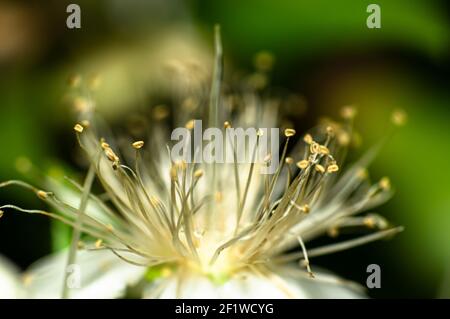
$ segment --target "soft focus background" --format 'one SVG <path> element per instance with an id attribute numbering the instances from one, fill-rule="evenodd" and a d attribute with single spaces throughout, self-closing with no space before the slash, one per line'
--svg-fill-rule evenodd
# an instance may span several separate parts
<path id="1" fill-rule="evenodd" d="M 400 107 L 408 113 L 408 124 L 393 135 L 371 168 L 371 175 L 376 179 L 389 175 L 396 190 L 395 198 L 376 210 L 395 224 L 404 225 L 407 230 L 392 240 L 382 241 L 337 254 L 314 259 L 313 263 L 330 269 L 345 277 L 364 284 L 367 276 L 366 266 L 374 262 L 382 268 L 382 288 L 369 290 L 370 297 L 450 297 L 450 217 L 449 42 L 449 18 L 445 1 L 416 0 L 354 1 L 248 0 L 244 1 L 120 0 L 76 1 L 81 7 L 82 29 L 69 30 L 66 26 L 66 6 L 71 2 L 58 0 L 34 1 L 0 1 L 0 181 L 11 179 L 32 179 L 19 171 L 25 171 L 30 161 L 45 174 L 82 176 L 83 166 L 78 161 L 78 149 L 72 129 L 75 120 L 66 81 L 73 74 L 79 74 L 96 89 L 95 97 L 98 109 L 114 123 L 135 109 L 158 104 L 160 92 L 169 89 L 172 76 L 180 76 L 187 64 L 199 77 L 207 75 L 213 49 L 213 24 L 221 23 L 225 56 L 225 72 L 254 72 L 254 55 L 263 50 L 273 54 L 274 66 L 269 78 L 273 87 L 296 93 L 297 115 L 289 119 L 300 130 L 306 130 L 322 116 L 338 116 L 340 106 L 352 104 L 359 108 L 356 126 L 362 137 L 361 152 L 386 135 L 391 111 Z M 25 269 L 30 263 L 65 244 L 66 229 L 44 217 L 8 212 L 0 221 L 0 252 Z M 42 203 L 32 194 L 16 188 L 0 189 L 0 205 L 12 203 L 29 208 L 43 208 Z M 373 1 L 381 6 L 382 29 L 368 29 L 366 7 Z"/>

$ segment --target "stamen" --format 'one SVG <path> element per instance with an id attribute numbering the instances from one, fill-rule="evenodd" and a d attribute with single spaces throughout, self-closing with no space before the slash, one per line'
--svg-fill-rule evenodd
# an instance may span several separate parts
<path id="1" fill-rule="evenodd" d="M 296 133 L 296 131 L 294 129 L 288 128 L 286 129 L 285 129 L 284 133 L 286 137 L 291 137 L 295 135 Z"/>
<path id="2" fill-rule="evenodd" d="M 79 133 L 82 133 L 84 129 L 84 128 L 81 124 L 77 124 L 74 126 L 74 130 Z"/>
<path id="3" fill-rule="evenodd" d="M 310 134 L 306 134 L 303 139 L 305 143 L 310 144 L 312 144 L 314 140 L 313 139 L 311 135 Z"/>
<path id="4" fill-rule="evenodd" d="M 137 150 L 141 149 L 144 145 L 144 141 L 137 141 L 133 143 L 132 144 L 133 148 L 135 148 Z"/>
<path id="5" fill-rule="evenodd" d="M 390 179 L 387 177 L 383 177 L 379 182 L 379 187 L 383 190 L 385 191 L 390 190 L 391 186 Z"/>
<path id="6" fill-rule="evenodd" d="M 297 167 L 301 168 L 299 169 L 304 169 L 308 167 L 310 163 L 309 162 L 308 160 L 302 160 L 296 163 Z"/>

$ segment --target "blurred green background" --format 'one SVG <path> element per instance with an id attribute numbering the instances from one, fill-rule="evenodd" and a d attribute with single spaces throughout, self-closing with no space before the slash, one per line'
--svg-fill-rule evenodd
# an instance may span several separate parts
<path id="1" fill-rule="evenodd" d="M 306 130 L 321 116 L 336 116 L 343 105 L 355 104 L 359 110 L 356 126 L 363 138 L 363 150 L 385 136 L 391 111 L 400 107 L 408 113 L 408 124 L 390 139 L 371 168 L 373 178 L 389 175 L 396 190 L 395 198 L 376 210 L 395 224 L 404 225 L 407 230 L 392 240 L 374 243 L 335 255 L 314 259 L 313 263 L 328 268 L 349 279 L 365 284 L 367 264 L 378 263 L 382 270 L 382 288 L 369 290 L 369 296 L 386 298 L 403 297 L 450 297 L 450 196 L 449 63 L 449 19 L 446 1 L 410 1 L 402 0 L 370 1 L 230 0 L 226 1 L 132 0 L 76 1 L 81 7 L 82 29 L 69 30 L 66 26 L 66 6 L 73 1 L 0 1 L 0 181 L 14 178 L 28 179 L 16 170 L 26 156 L 43 172 L 55 174 L 62 168 L 73 170 L 75 176 L 83 171 L 83 164 L 76 161 L 78 148 L 71 129 L 75 120 L 74 113 L 68 103 L 66 81 L 71 74 L 79 73 L 91 81 L 102 80 L 95 97 L 100 112 L 112 121 L 118 121 L 137 106 L 142 107 L 158 104 L 158 93 L 171 85 L 167 77 L 168 69 L 179 67 L 179 62 L 193 63 L 198 60 L 208 67 L 212 51 L 212 30 L 215 23 L 221 24 L 225 59 L 225 72 L 252 72 L 254 55 L 261 50 L 272 52 L 275 57 L 275 65 L 271 75 L 271 86 L 299 94 L 307 107 L 303 116 L 291 119 L 299 130 Z M 9 213 L 0 220 L 0 251 L 23 268 L 58 247 L 50 236 L 64 229 L 41 217 Z M 0 204 L 14 203 L 27 208 L 43 208 L 41 202 L 24 190 L 0 188 Z M 366 8 L 372 2 L 381 6 L 381 29 L 368 29 Z M 208 71 L 199 67 L 198 76 L 208 76 Z"/>

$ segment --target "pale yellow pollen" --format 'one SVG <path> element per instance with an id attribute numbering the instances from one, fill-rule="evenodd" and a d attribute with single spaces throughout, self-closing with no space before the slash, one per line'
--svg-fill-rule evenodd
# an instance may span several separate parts
<path id="1" fill-rule="evenodd" d="M 304 169 L 308 167 L 309 165 L 309 161 L 307 160 L 302 160 L 296 163 L 297 167 L 301 168 L 299 169 Z"/>
<path id="2" fill-rule="evenodd" d="M 198 179 L 202 177 L 204 173 L 205 172 L 201 169 L 199 169 L 195 171 L 194 174 L 194 178 Z"/>
<path id="3" fill-rule="evenodd" d="M 137 150 L 142 148 L 144 145 L 144 141 L 140 140 L 141 141 L 136 141 L 132 143 L 133 148 L 137 149 Z"/>
<path id="4" fill-rule="evenodd" d="M 77 124 L 74 126 L 74 130 L 79 133 L 82 133 L 84 129 L 84 128 L 81 124 Z"/>
<path id="5" fill-rule="evenodd" d="M 98 239 L 95 243 L 95 247 L 98 249 L 102 247 L 103 243 L 104 242 L 100 239 Z"/>
<path id="6" fill-rule="evenodd" d="M 356 115 L 356 109 L 354 107 L 350 106 L 346 106 L 341 109 L 341 116 L 345 119 L 353 119 Z"/>
<path id="7" fill-rule="evenodd" d="M 194 120 L 190 120 L 185 124 L 185 128 L 189 129 L 187 130 L 191 130 L 193 129 L 195 124 Z"/>
<path id="8" fill-rule="evenodd" d="M 407 115 L 405 111 L 400 109 L 398 109 L 393 112 L 391 116 L 391 120 L 394 124 L 398 126 L 402 126 L 406 124 L 407 120 Z"/>
<path id="9" fill-rule="evenodd" d="M 391 187 L 390 179 L 387 177 L 383 177 L 379 182 L 379 187 L 383 190 L 389 190 Z"/>
<path id="10" fill-rule="evenodd" d="M 316 171 L 320 173 L 324 173 L 325 172 L 325 168 L 321 165 L 320 164 L 316 164 L 315 167 Z"/>
<path id="11" fill-rule="evenodd" d="M 336 164 L 332 164 L 327 167 L 327 172 L 330 173 L 337 172 L 339 170 L 339 166 Z"/>
<path id="12" fill-rule="evenodd" d="M 225 129 L 230 128 L 231 128 L 231 123 L 229 121 L 225 121 L 224 123 L 224 127 Z"/>
<path id="13" fill-rule="evenodd" d="M 38 193 L 36 193 L 39 198 L 43 200 L 47 199 L 48 197 L 48 193 L 44 191 L 40 190 L 38 191 L 36 192 Z"/>
<path id="14" fill-rule="evenodd" d="M 286 137 L 290 137 L 295 135 L 296 133 L 296 131 L 294 129 L 288 128 L 286 129 L 285 129 L 284 133 Z"/>
<path id="15" fill-rule="evenodd" d="M 295 160 L 291 157 L 286 157 L 285 162 L 287 164 L 292 164 L 294 161 Z"/>
<path id="16" fill-rule="evenodd" d="M 310 144 L 312 144 L 314 140 L 313 141 L 313 137 L 309 134 L 306 134 L 303 139 L 305 143 Z"/>

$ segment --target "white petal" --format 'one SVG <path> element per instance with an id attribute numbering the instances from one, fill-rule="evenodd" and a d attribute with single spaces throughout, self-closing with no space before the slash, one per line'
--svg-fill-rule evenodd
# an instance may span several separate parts
<path id="1" fill-rule="evenodd" d="M 14 264 L 4 257 L 0 255 L 0 299 L 7 299 L 24 298 L 24 291 L 19 270 Z"/>
<path id="2" fill-rule="evenodd" d="M 224 284 L 218 284 L 209 280 L 208 277 L 192 273 L 184 277 L 182 285 L 180 287 L 176 277 L 168 278 L 166 282 L 159 281 L 166 285 L 159 297 L 165 299 L 180 298 L 184 299 L 203 298 L 213 299 L 218 298 L 243 299 L 279 299 L 294 298 L 298 299 L 305 298 L 334 298 L 338 299 L 365 298 L 365 296 L 358 290 L 343 284 L 342 280 L 335 276 L 323 273 L 315 273 L 317 279 L 301 278 L 294 278 L 291 273 L 299 270 L 289 267 L 279 268 L 277 274 L 268 278 L 255 273 L 249 272 L 242 273 L 233 277 Z M 152 289 L 158 289 L 154 286 L 147 290 L 148 296 L 150 295 Z"/>
<path id="3" fill-rule="evenodd" d="M 68 269 L 69 275 L 68 282 L 72 283 L 72 288 L 69 289 L 69 298 L 93 298 L 97 299 L 122 297 L 128 285 L 135 284 L 144 274 L 145 268 L 132 265 L 123 261 L 109 251 L 106 250 L 102 251 L 79 251 L 77 254 L 76 265 Z M 60 298 L 62 293 L 64 278 L 64 271 L 68 257 L 67 251 L 48 256 L 32 265 L 27 272 L 27 276 L 28 280 L 27 289 L 31 298 Z M 77 285 L 78 278 L 80 279 Z"/>

